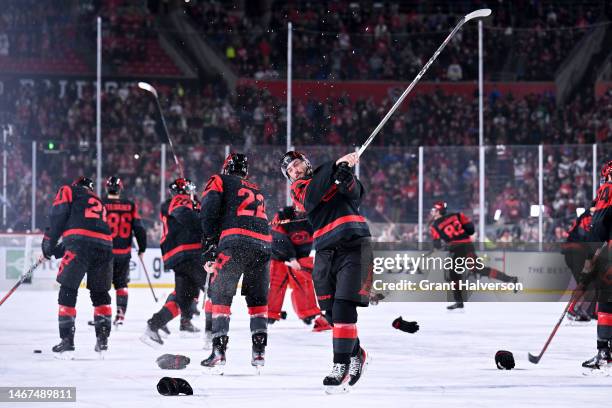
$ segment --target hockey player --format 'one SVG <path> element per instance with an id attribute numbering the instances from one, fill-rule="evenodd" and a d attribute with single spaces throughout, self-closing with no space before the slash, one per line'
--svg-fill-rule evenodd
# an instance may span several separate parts
<path id="1" fill-rule="evenodd" d="M 77 293 L 82 279 L 87 273 L 87 285 L 94 308 L 94 316 L 96 340 L 95 350 L 100 353 L 108 349 L 108 339 L 111 329 L 111 299 L 109 294 L 112 276 L 112 240 L 109 227 L 106 221 L 106 210 L 101 201 L 94 192 L 94 183 L 90 178 L 80 177 L 70 185 L 65 185 L 60 188 L 55 198 L 49 214 L 50 226 L 42 241 L 42 253 L 48 259 L 57 252 L 58 240 L 62 238 L 65 250 L 56 279 L 60 286 L 58 298 L 59 309 L 58 318 L 61 342 L 51 349 L 59 355 L 75 350 L 74 341 Z"/>
<path id="2" fill-rule="evenodd" d="M 321 313 L 316 301 L 312 277 L 313 259 L 310 255 L 312 247 L 312 227 L 306 218 L 306 213 L 297 212 L 290 206 L 279 210 L 272 222 L 272 258 L 270 264 L 270 287 L 268 307 L 268 323 L 273 323 L 281 318 L 281 310 L 287 286 L 292 288 L 291 296 L 293 307 L 298 317 L 309 325 L 314 319 L 314 326 L 313 331 L 331 330 L 331 326 Z"/>
<path id="3" fill-rule="evenodd" d="M 475 248 L 471 237 L 475 231 L 474 225 L 470 219 L 463 213 L 447 213 L 447 203 L 443 201 L 436 201 L 431 210 L 431 217 L 430 232 L 433 242 L 435 248 L 441 248 L 441 241 L 445 241 L 448 245 L 448 249 L 453 259 L 460 258 L 476 258 Z M 489 267 L 485 267 L 481 269 L 474 268 L 471 272 L 476 274 L 505 282 L 510 282 L 514 283 L 518 282 L 518 277 L 510 276 L 496 269 Z M 450 279 L 455 282 L 456 289 L 453 292 L 455 303 L 447 307 L 448 310 L 460 309 L 464 308 L 462 292 L 458 287 L 458 283 L 462 275 L 454 271 L 450 271 Z"/>
<path id="4" fill-rule="evenodd" d="M 209 295 L 211 302 L 212 324 L 212 351 L 209 357 L 202 361 L 201 365 L 221 371 L 226 361 L 226 349 L 229 337 L 230 310 L 240 277 L 243 277 L 241 294 L 245 296 L 250 318 L 250 327 L 252 338 L 252 355 L 251 364 L 258 369 L 264 365 L 267 340 L 267 323 L 269 276 L 268 264 L 272 239 L 265 209 L 264 197 L 258 185 L 248 180 L 248 163 L 245 154 L 230 153 L 223 164 L 221 174 L 215 174 L 208 181 L 202 195 L 202 208 L 200 215 L 203 237 L 203 261 L 212 274 L 209 284 Z"/>
<path id="5" fill-rule="evenodd" d="M 120 197 L 123 186 L 121 179 L 115 176 L 107 178 L 106 185 L 107 196 L 103 201 L 107 214 L 107 219 L 113 240 L 113 285 L 115 289 L 117 309 L 113 325 L 118 326 L 123 324 L 128 302 L 128 292 L 129 272 L 131 253 L 132 237 L 135 236 L 138 246 L 138 256 L 142 259 L 147 246 L 147 240 L 146 233 L 136 206 L 132 201 Z"/>
<path id="6" fill-rule="evenodd" d="M 567 265 L 570 269 L 576 281 L 580 281 L 582 272 L 587 261 L 590 262 L 596 249 L 592 245 L 590 230 L 595 202 L 593 202 L 589 208 L 574 221 L 568 231 L 568 235 L 566 241 L 562 246 L 562 251 Z M 573 302 L 568 310 L 568 318 L 580 322 L 588 322 L 594 314 L 596 302 L 589 298 L 594 292 L 590 290 L 585 290 L 583 294 L 587 299 L 583 301 L 583 296 Z"/>
<path id="7" fill-rule="evenodd" d="M 612 370 L 612 357 L 611 353 L 612 341 L 612 252 L 611 248 L 612 238 L 612 161 L 608 161 L 601 170 L 602 183 L 597 192 L 591 226 L 591 237 L 594 241 L 606 243 L 601 250 L 597 251 L 594 257 L 594 266 L 581 280 L 581 287 L 587 287 L 592 281 L 596 285 L 598 302 L 597 307 L 597 354 L 592 358 L 581 365 L 590 370 Z"/>
<path id="8" fill-rule="evenodd" d="M 296 209 L 305 212 L 313 228 L 313 243 L 316 250 L 313 278 L 319 304 L 333 323 L 333 370 L 323 381 L 327 393 L 345 392 L 358 382 L 368 361 L 367 352 L 361 347 L 357 331 L 357 306 L 368 307 L 371 286 L 372 252 L 370 241 L 371 234 L 365 219 L 359 212 L 359 206 L 364 194 L 364 188 L 351 169 L 359 162 L 359 156 L 355 153 L 348 154 L 335 161 L 326 162 L 313 171 L 310 162 L 301 152 L 289 151 L 281 158 L 280 165 L 282 173 L 291 183 L 291 195 Z"/>
<path id="9" fill-rule="evenodd" d="M 160 243 L 164 267 L 175 271 L 175 299 L 170 296 L 160 311 L 156 313 L 147 321 L 147 329 L 141 339 L 145 343 L 154 347 L 164 343 L 158 331 L 181 312 L 180 331 L 198 332 L 191 322 L 193 301 L 205 284 L 206 274 L 200 262 L 201 244 L 200 240 L 201 232 L 198 216 L 198 203 L 194 200 L 195 186 L 189 179 L 178 178 L 169 187 L 172 196 L 162 204 L 160 215 L 163 227 L 163 231 Z"/>

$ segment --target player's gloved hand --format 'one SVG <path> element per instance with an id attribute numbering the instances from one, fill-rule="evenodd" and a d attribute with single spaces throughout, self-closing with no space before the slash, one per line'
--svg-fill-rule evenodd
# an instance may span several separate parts
<path id="1" fill-rule="evenodd" d="M 55 246 L 55 247 L 52 252 L 52 255 L 57 259 L 62 259 L 65 253 L 65 247 L 63 243 L 63 242 Z"/>
<path id="2" fill-rule="evenodd" d="M 336 184 L 341 185 L 348 187 L 353 181 L 353 173 L 347 162 L 340 162 L 337 166 L 333 176 Z"/>
<path id="3" fill-rule="evenodd" d="M 278 213 L 280 221 L 281 220 L 290 220 L 295 218 L 295 211 L 294 207 L 286 207 L 282 209 Z"/>
<path id="4" fill-rule="evenodd" d="M 302 269 L 302 268 L 299 262 L 294 258 L 295 259 L 292 259 L 286 263 L 288 267 L 298 271 Z"/>
<path id="5" fill-rule="evenodd" d="M 415 321 L 404 321 L 401 316 L 400 316 L 393 321 L 392 326 L 397 329 L 406 332 L 410 333 L 414 333 L 418 331 L 419 330 L 419 326 L 417 322 Z"/>
<path id="6" fill-rule="evenodd" d="M 55 244 L 52 244 L 51 240 L 47 237 L 44 237 L 42 241 L 41 247 L 43 255 L 47 260 L 51 259 L 51 258 L 54 254 Z"/>
<path id="7" fill-rule="evenodd" d="M 215 240 L 206 239 L 202 243 L 202 248 L 201 261 L 203 265 L 207 264 L 209 262 L 214 262 L 216 258 L 217 252 L 217 246 Z"/>

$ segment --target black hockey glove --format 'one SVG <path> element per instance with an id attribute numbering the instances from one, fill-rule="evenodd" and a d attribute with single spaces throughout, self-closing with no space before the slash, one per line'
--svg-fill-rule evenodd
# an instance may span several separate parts
<path id="1" fill-rule="evenodd" d="M 279 220 L 291 220 L 295 218 L 295 211 L 294 207 L 286 207 L 279 211 L 278 216 L 279 214 Z"/>
<path id="2" fill-rule="evenodd" d="M 354 180 L 353 172 L 346 162 L 341 162 L 343 163 L 338 164 L 334 173 L 333 177 L 336 184 L 341 185 L 348 188 Z"/>
<path id="3" fill-rule="evenodd" d="M 401 316 L 400 316 L 393 321 L 392 326 L 397 329 L 408 333 L 414 333 L 418 331 L 419 330 L 419 326 L 417 322 L 415 321 L 404 321 Z"/>
<path id="4" fill-rule="evenodd" d="M 63 242 L 55 246 L 55 247 L 52 252 L 52 254 L 56 259 L 60 259 L 64 257 L 65 251 L 65 247 L 63 243 Z"/>
<path id="5" fill-rule="evenodd" d="M 202 248 L 201 261 L 204 266 L 206 263 L 215 261 L 217 253 L 217 244 L 216 240 L 206 239 L 202 242 Z"/>
<path id="6" fill-rule="evenodd" d="M 52 241 L 48 237 L 44 237 L 42 242 L 41 247 L 43 255 L 47 260 L 51 259 L 52 256 L 54 256 L 56 246 L 58 246 L 56 244 L 51 242 Z"/>

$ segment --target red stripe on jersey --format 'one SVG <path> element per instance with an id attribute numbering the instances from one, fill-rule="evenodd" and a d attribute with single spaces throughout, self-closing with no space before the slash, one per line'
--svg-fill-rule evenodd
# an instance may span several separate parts
<path id="1" fill-rule="evenodd" d="M 249 315 L 266 314 L 268 311 L 268 306 L 266 305 L 264 306 L 248 307 L 248 311 Z"/>
<path id="2" fill-rule="evenodd" d="M 67 306 L 59 305 L 58 316 L 66 316 L 75 317 L 76 315 L 76 308 Z"/>
<path id="3" fill-rule="evenodd" d="M 205 312 L 206 313 L 212 313 L 212 301 L 209 300 L 211 299 L 206 299 L 204 306 Z"/>
<path id="4" fill-rule="evenodd" d="M 333 328 L 333 338 L 341 338 L 352 339 L 357 338 L 357 328 L 356 324 L 350 324 L 334 323 Z"/>
<path id="5" fill-rule="evenodd" d="M 213 315 L 216 314 L 230 315 L 231 313 L 231 306 L 213 304 L 212 307 L 211 312 L 212 310 Z"/>
<path id="6" fill-rule="evenodd" d="M 163 260 L 166 261 L 170 258 L 178 253 L 183 251 L 196 250 L 201 249 L 202 247 L 201 243 L 195 243 L 193 244 L 188 244 L 180 245 L 163 255 Z"/>
<path id="7" fill-rule="evenodd" d="M 128 248 L 120 249 L 115 249 L 115 247 L 112 251 L 113 254 L 120 255 L 129 254 L 131 251 L 131 247 L 126 247 Z"/>
<path id="8" fill-rule="evenodd" d="M 218 193 L 223 193 L 223 183 L 221 178 L 217 175 L 213 175 L 208 181 L 203 192 L 201 196 L 201 200 L 202 199 L 211 191 L 220 192 Z"/>
<path id="9" fill-rule="evenodd" d="M 94 307 L 94 316 L 98 316 L 103 315 L 107 316 L 112 314 L 112 310 L 110 305 L 102 305 Z"/>
<path id="10" fill-rule="evenodd" d="M 471 237 L 468 238 L 456 240 L 453 240 L 449 242 L 449 245 L 464 243 L 469 243 L 473 242 Z"/>
<path id="11" fill-rule="evenodd" d="M 597 323 L 598 326 L 612 326 L 612 313 L 598 312 L 598 316 Z"/>
<path id="12" fill-rule="evenodd" d="M 100 233 L 91 231 L 84 229 L 70 229 L 65 231 L 61 236 L 65 237 L 73 235 L 78 235 L 99 239 L 106 241 L 112 241 L 112 237 L 108 234 Z"/>
<path id="13" fill-rule="evenodd" d="M 333 222 L 315 231 L 313 235 L 315 239 L 331 231 L 341 225 L 346 223 L 353 222 L 360 222 L 365 223 L 365 219 L 363 216 L 355 215 L 349 215 L 347 216 L 340 217 Z"/>
<path id="14" fill-rule="evenodd" d="M 230 235 L 242 235 L 246 236 L 263 241 L 272 243 L 272 239 L 271 235 L 267 234 L 262 234 L 251 231 L 246 229 L 240 228 L 230 228 L 222 232 L 220 236 L 220 240 Z"/>

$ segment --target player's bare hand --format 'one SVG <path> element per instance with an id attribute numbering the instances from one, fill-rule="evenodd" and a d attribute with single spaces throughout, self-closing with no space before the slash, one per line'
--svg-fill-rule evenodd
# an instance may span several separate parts
<path id="1" fill-rule="evenodd" d="M 349 166 L 350 167 L 354 167 L 359 161 L 359 156 L 357 152 L 354 152 L 341 157 L 336 161 L 336 165 L 341 164 L 339 163 L 346 162 Z"/>
<path id="2" fill-rule="evenodd" d="M 301 270 L 301 266 L 297 260 L 296 259 L 292 259 L 292 260 L 287 262 L 287 266 L 295 270 Z"/>

